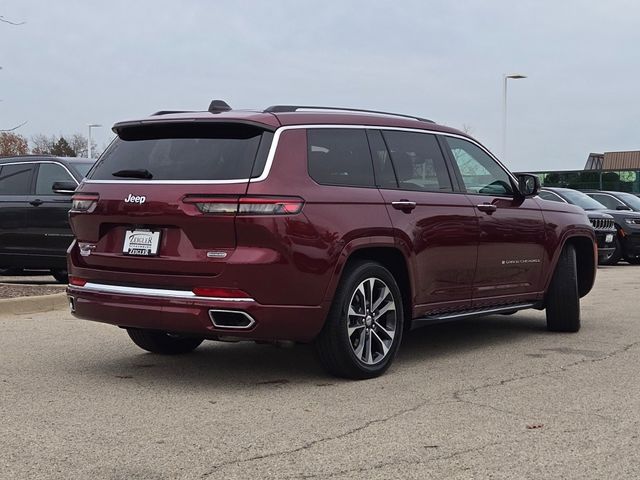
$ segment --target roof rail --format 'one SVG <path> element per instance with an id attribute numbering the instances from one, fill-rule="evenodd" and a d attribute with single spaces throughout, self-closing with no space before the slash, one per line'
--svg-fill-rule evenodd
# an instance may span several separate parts
<path id="1" fill-rule="evenodd" d="M 276 105 L 268 107 L 263 111 L 266 113 L 276 113 L 295 112 L 299 110 L 326 110 L 339 111 L 369 113 L 393 116 L 407 118 L 430 123 L 435 123 L 434 121 L 416 116 L 389 112 L 354 108 L 338 107 L 314 106 L 283 105 L 282 105 Z"/>
<path id="2" fill-rule="evenodd" d="M 171 114 L 186 113 L 190 113 L 194 111 L 180 110 L 162 110 L 154 113 L 150 116 L 155 116 Z"/>

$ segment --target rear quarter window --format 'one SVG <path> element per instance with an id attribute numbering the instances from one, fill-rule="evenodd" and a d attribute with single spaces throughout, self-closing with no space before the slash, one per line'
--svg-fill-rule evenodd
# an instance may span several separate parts
<path id="1" fill-rule="evenodd" d="M 152 175 L 151 180 L 242 180 L 261 175 L 272 138 L 272 134 L 254 126 L 209 123 L 211 124 L 167 124 L 125 128 L 102 155 L 95 167 L 90 173 L 90 180 L 127 180 L 112 174 L 125 170 L 146 170 Z M 259 172 L 252 172 L 255 163 L 260 163 L 262 167 Z M 256 162 L 259 151 L 265 158 Z"/>
<path id="2" fill-rule="evenodd" d="M 372 161 L 365 129 L 351 129 L 329 128 L 327 129 L 307 129 L 308 151 L 308 167 L 309 175 L 318 183 L 324 185 L 337 185 L 371 187 L 375 187 Z"/>

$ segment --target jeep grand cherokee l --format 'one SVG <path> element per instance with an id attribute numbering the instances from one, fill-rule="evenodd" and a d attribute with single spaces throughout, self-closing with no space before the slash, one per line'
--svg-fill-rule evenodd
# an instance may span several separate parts
<path id="1" fill-rule="evenodd" d="M 138 346 L 154 353 L 175 354 L 193 350 L 204 340 L 241 340 L 313 342 L 324 366 L 335 375 L 367 379 L 387 370 L 404 335 L 423 324 L 533 308 L 546 309 L 547 327 L 551 331 L 574 332 L 581 328 L 579 299 L 591 290 L 595 277 L 596 253 L 594 232 L 583 209 L 567 204 L 544 202 L 535 197 L 540 184 L 534 175 L 514 176 L 478 142 L 462 132 L 419 118 L 377 112 L 315 107 L 275 106 L 262 111 L 233 111 L 223 101 L 214 101 L 206 112 L 161 112 L 148 118 L 117 123 L 113 128 L 117 136 L 74 195 L 70 219 L 77 239 L 68 254 L 70 274 L 69 300 L 76 317 L 121 326 Z"/>

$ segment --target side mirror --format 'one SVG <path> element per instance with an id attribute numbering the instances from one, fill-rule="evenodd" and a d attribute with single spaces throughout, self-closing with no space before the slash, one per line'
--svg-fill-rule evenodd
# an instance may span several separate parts
<path id="1" fill-rule="evenodd" d="M 616 210 L 622 210 L 626 211 L 631 210 L 631 208 L 625 205 L 618 205 L 617 207 L 616 205 Z"/>
<path id="2" fill-rule="evenodd" d="M 73 182 L 62 181 L 64 182 L 54 182 L 52 186 L 52 191 L 57 194 L 66 195 L 71 195 L 75 193 L 77 185 Z"/>
<path id="3" fill-rule="evenodd" d="M 530 174 L 517 174 L 518 183 L 518 187 L 520 194 L 524 197 L 531 197 L 537 195 L 541 187 L 540 180 L 536 175 Z"/>

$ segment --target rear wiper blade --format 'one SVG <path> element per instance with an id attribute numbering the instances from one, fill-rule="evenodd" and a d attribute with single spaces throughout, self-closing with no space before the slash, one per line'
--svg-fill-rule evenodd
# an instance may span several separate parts
<path id="1" fill-rule="evenodd" d="M 144 169 L 134 169 L 130 170 L 124 169 L 125 170 L 120 170 L 111 174 L 114 176 L 119 177 L 137 178 L 146 179 L 150 179 L 154 176 L 148 170 Z"/>

